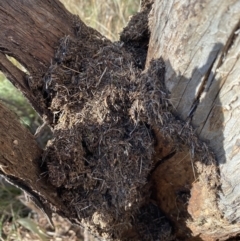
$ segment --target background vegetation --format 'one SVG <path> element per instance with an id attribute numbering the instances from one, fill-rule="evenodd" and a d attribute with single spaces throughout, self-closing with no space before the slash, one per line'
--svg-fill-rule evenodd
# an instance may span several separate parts
<path id="1" fill-rule="evenodd" d="M 3 181 L 5 180 L 0 179 L 0 240 L 32 240 L 44 240 L 42 241 L 53 240 L 59 241 L 66 240 L 77 240 L 87 241 L 96 240 L 91 235 L 79 228 L 74 227 L 62 218 L 56 215 L 54 218 L 55 230 L 51 228 L 43 214 L 27 201 L 21 191 Z M 138 11 L 140 4 L 140 0 L 106 0 L 102 1 L 96 0 L 60 0 L 70 12 L 79 15 L 82 20 L 88 25 L 94 28 L 113 41 L 117 41 L 124 26 L 126 26 L 131 15 Z M 18 90 L 6 79 L 4 75 L 0 73 L 0 100 L 17 114 L 21 122 L 28 127 L 31 132 L 35 134 L 36 128 L 43 122 L 32 108 L 28 102 Z M 22 68 L 18 62 L 14 60 L 12 61 L 20 68 Z"/>
<path id="2" fill-rule="evenodd" d="M 105 36 L 114 41 L 118 40 L 121 32 L 124 26 L 126 26 L 129 19 L 135 12 L 139 10 L 140 0 L 106 0 L 102 1 L 96 0 L 60 0 L 66 7 L 69 11 L 80 16 L 81 19 L 88 25 L 96 29 L 100 32 Z"/>

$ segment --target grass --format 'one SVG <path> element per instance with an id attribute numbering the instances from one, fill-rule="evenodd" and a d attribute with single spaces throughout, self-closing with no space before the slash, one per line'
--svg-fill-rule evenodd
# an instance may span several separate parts
<path id="1" fill-rule="evenodd" d="M 140 0 L 106 0 L 102 1 L 96 0 L 60 0 L 65 6 L 68 10 L 74 14 L 79 15 L 82 20 L 88 25 L 96 29 L 105 36 L 111 40 L 116 41 L 119 39 L 119 35 L 122 31 L 123 27 L 127 25 L 129 17 L 138 11 L 140 6 Z"/>
<path id="2" fill-rule="evenodd" d="M 130 16 L 138 11 L 140 4 L 140 0 L 106 0 L 102 1 L 94 0 L 60 0 L 71 13 L 78 15 L 88 25 L 96 29 L 105 36 L 113 41 L 119 40 L 119 36 L 124 26 L 126 26 Z M 32 236 L 29 227 L 36 227 L 29 221 L 23 220 L 26 215 L 26 208 L 17 197 L 21 194 L 21 191 L 1 181 L 0 184 L 0 241 L 5 240 L 42 240 L 40 235 L 37 239 Z M 4 75 L 0 73 L 0 98 L 19 116 L 23 123 L 24 123 L 31 128 L 29 129 L 36 128 L 36 123 L 39 124 L 39 118 L 19 91 L 6 79 Z M 64 227 L 69 227 L 62 220 L 58 224 L 63 223 Z M 67 235 L 66 240 L 72 240 Z M 60 238 L 56 240 L 65 240 L 64 238 Z M 27 221 L 28 228 L 25 226 Z M 94 239 L 87 238 L 89 241 Z M 68 231 L 71 232 L 70 226 Z M 81 239 L 73 239 L 77 241 Z M 60 234 L 63 231 L 59 231 Z M 24 221 L 25 227 L 23 224 Z"/>
<path id="3" fill-rule="evenodd" d="M 17 219 L 21 216 L 26 216 L 29 211 L 20 201 L 18 198 L 21 194 L 20 190 L 6 183 L 2 180 L 0 182 L 0 215 L 1 213 L 0 222 L 0 240 L 19 240 L 19 230 L 20 232 L 19 226 L 17 222 Z"/>
<path id="4" fill-rule="evenodd" d="M 41 121 L 35 111 L 30 104 L 22 94 L 22 93 L 13 86 L 4 75 L 0 72 L 0 101 L 1 101 L 10 109 L 14 112 L 20 117 L 20 120 L 33 134 L 36 129 L 41 123 Z"/>

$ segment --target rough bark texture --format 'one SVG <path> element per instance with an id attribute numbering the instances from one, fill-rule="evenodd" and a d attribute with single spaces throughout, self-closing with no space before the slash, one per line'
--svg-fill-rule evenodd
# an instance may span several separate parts
<path id="1" fill-rule="evenodd" d="M 34 108 L 41 114 L 48 114 L 46 108 L 40 106 L 38 102 L 40 101 L 36 95 L 36 91 L 30 91 L 30 86 L 35 83 L 41 82 L 42 74 L 44 74 L 54 56 L 55 48 L 58 45 L 60 38 L 69 35 L 73 35 L 74 29 L 72 28 L 73 16 L 65 10 L 62 4 L 58 1 L 39 1 L 41 0 L 29 1 L 26 0 L 22 1 L 0 1 L 0 19 L 1 31 L 0 35 L 1 39 L 0 46 L 0 68 L 17 88 L 21 90 L 25 96 L 29 99 Z M 5 55 L 11 56 L 15 58 L 26 68 L 30 75 L 27 75 L 17 68 L 7 59 Z"/>
<path id="2" fill-rule="evenodd" d="M 51 219 L 51 214 L 50 210 L 55 210 L 55 212 L 61 211 L 63 205 L 60 200 L 56 198 L 56 188 L 49 183 L 43 170 L 39 167 L 42 166 L 42 151 L 38 146 L 35 140 L 31 134 L 20 122 L 14 114 L 1 104 L 0 107 L 0 148 L 0 174 L 4 176 L 8 181 L 27 192 L 27 193 L 33 200 L 37 206 L 49 215 Z"/>
<path id="3" fill-rule="evenodd" d="M 171 102 L 175 108 L 175 112 L 182 120 L 188 120 L 195 128 L 201 139 L 206 141 L 215 153 L 220 169 L 220 181 L 221 185 L 215 196 L 205 193 L 206 183 L 202 177 L 193 182 L 186 176 L 185 184 L 192 182 L 191 197 L 189 201 L 188 210 L 193 220 L 188 225 L 196 236 L 200 235 L 204 240 L 224 240 L 228 237 L 238 234 L 240 229 L 239 220 L 240 191 L 238 170 L 240 153 L 239 148 L 239 107 L 239 73 L 240 37 L 239 33 L 240 21 L 240 2 L 236 0 L 228 1 L 156 1 L 150 17 L 150 25 L 151 35 L 148 54 L 148 60 L 162 56 L 166 64 L 166 74 L 165 82 L 168 89 L 171 93 Z M 174 170 L 179 174 L 179 169 L 175 166 Z M 159 192 L 162 190 L 160 186 L 161 180 L 159 180 Z M 162 179 L 169 174 L 163 174 Z"/>

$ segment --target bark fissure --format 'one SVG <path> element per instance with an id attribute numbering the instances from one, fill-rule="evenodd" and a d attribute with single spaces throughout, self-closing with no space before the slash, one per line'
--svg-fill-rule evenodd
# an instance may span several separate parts
<path id="1" fill-rule="evenodd" d="M 238 34 L 235 33 L 240 29 L 240 20 L 236 25 L 236 27 L 234 27 L 230 35 L 229 36 L 228 40 L 227 40 L 225 45 L 222 51 L 222 54 L 218 64 L 216 67 L 216 69 L 222 68 L 221 67 L 221 66 L 224 62 L 224 57 L 225 59 L 228 54 L 228 52 L 232 47 L 235 43 L 235 41 L 237 37 Z M 229 73 L 231 72 L 230 70 Z"/>
<path id="2" fill-rule="evenodd" d="M 198 89 L 197 93 L 196 94 L 195 100 L 194 100 L 189 112 L 188 117 L 188 118 L 192 118 L 192 117 L 194 114 L 196 110 L 202 95 L 203 95 L 204 91 L 205 91 L 206 85 L 211 73 L 212 69 L 217 58 L 217 56 L 216 56 L 211 65 L 210 65 L 208 70 L 204 77 L 201 81 L 200 86 Z M 213 79 L 212 75 L 211 78 Z"/>
<path id="3" fill-rule="evenodd" d="M 172 158 L 173 158 L 176 153 L 176 151 L 172 151 L 174 152 L 170 152 L 167 156 L 165 156 L 159 160 L 156 161 L 156 163 L 154 163 L 154 166 L 151 171 L 149 175 L 150 178 L 156 170 L 157 170 L 159 166 L 163 164 L 165 162 Z"/>
<path id="4" fill-rule="evenodd" d="M 217 93 L 216 94 L 215 98 L 213 100 L 212 106 L 209 112 L 208 113 L 208 114 L 199 132 L 200 134 L 200 136 L 202 132 L 205 127 L 206 124 L 212 114 L 213 110 L 216 105 L 216 102 L 218 102 L 219 94 L 224 86 L 224 84 L 225 84 L 228 77 L 231 74 L 232 68 L 233 70 L 238 60 L 237 58 L 235 64 L 232 64 L 232 66 L 230 70 L 229 68 L 227 75 L 226 74 L 223 80 L 222 78 L 221 85 L 220 84 L 219 89 Z M 214 80 L 214 77 L 211 79 Z M 217 72 L 217 69 L 216 70 Z"/>

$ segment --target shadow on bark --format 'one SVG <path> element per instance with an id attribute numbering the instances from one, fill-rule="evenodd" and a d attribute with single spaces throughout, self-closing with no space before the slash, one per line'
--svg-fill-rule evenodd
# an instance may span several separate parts
<path id="1" fill-rule="evenodd" d="M 218 96 L 219 88 L 217 88 L 216 95 L 210 97 L 215 99 L 211 106 L 209 113 L 204 113 L 205 117 L 199 126 L 194 125 L 193 117 L 198 108 L 202 103 L 204 99 L 208 94 L 209 86 L 215 81 L 214 75 L 211 71 L 213 65 L 223 44 L 217 43 L 213 48 L 204 66 L 194 69 L 192 73 L 198 73 L 205 78 L 204 83 L 192 107 L 187 119 L 184 121 L 183 128 L 189 128 L 192 122 L 193 122 L 193 133 L 199 134 L 205 123 L 210 123 L 209 136 L 214 137 L 209 140 L 202 139 L 205 143 L 200 141 L 202 146 L 208 146 L 211 150 L 220 150 L 214 154 L 216 160 L 208 162 L 209 154 L 203 153 L 196 153 L 195 157 L 193 156 L 196 145 L 193 143 L 179 149 L 175 149 L 172 142 L 163 139 L 161 133 L 157 137 L 159 142 L 155 149 L 156 151 L 155 159 L 158 165 L 153 175 L 154 189 L 152 193 L 153 197 L 157 202 L 168 218 L 172 221 L 179 240 L 205 240 L 199 231 L 194 233 L 196 227 L 199 227 L 210 220 L 215 220 L 216 211 L 218 214 L 217 199 L 217 192 L 219 191 L 218 176 L 218 161 L 221 155 L 221 163 L 223 159 L 222 157 L 225 153 L 223 143 L 224 137 L 221 129 L 224 122 L 224 118 L 222 112 L 221 102 Z M 181 76 L 181 81 L 189 82 L 191 78 L 187 79 Z M 211 122 L 212 115 L 216 121 L 217 114 L 217 122 Z M 168 61 L 166 64 L 171 69 L 171 65 Z M 214 212 L 206 213 L 213 208 Z M 192 237 L 192 230 L 193 232 L 195 237 Z M 203 233 L 206 231 L 203 226 Z M 214 225 L 210 228 L 215 229 Z M 182 98 L 188 98 L 187 95 Z"/>

